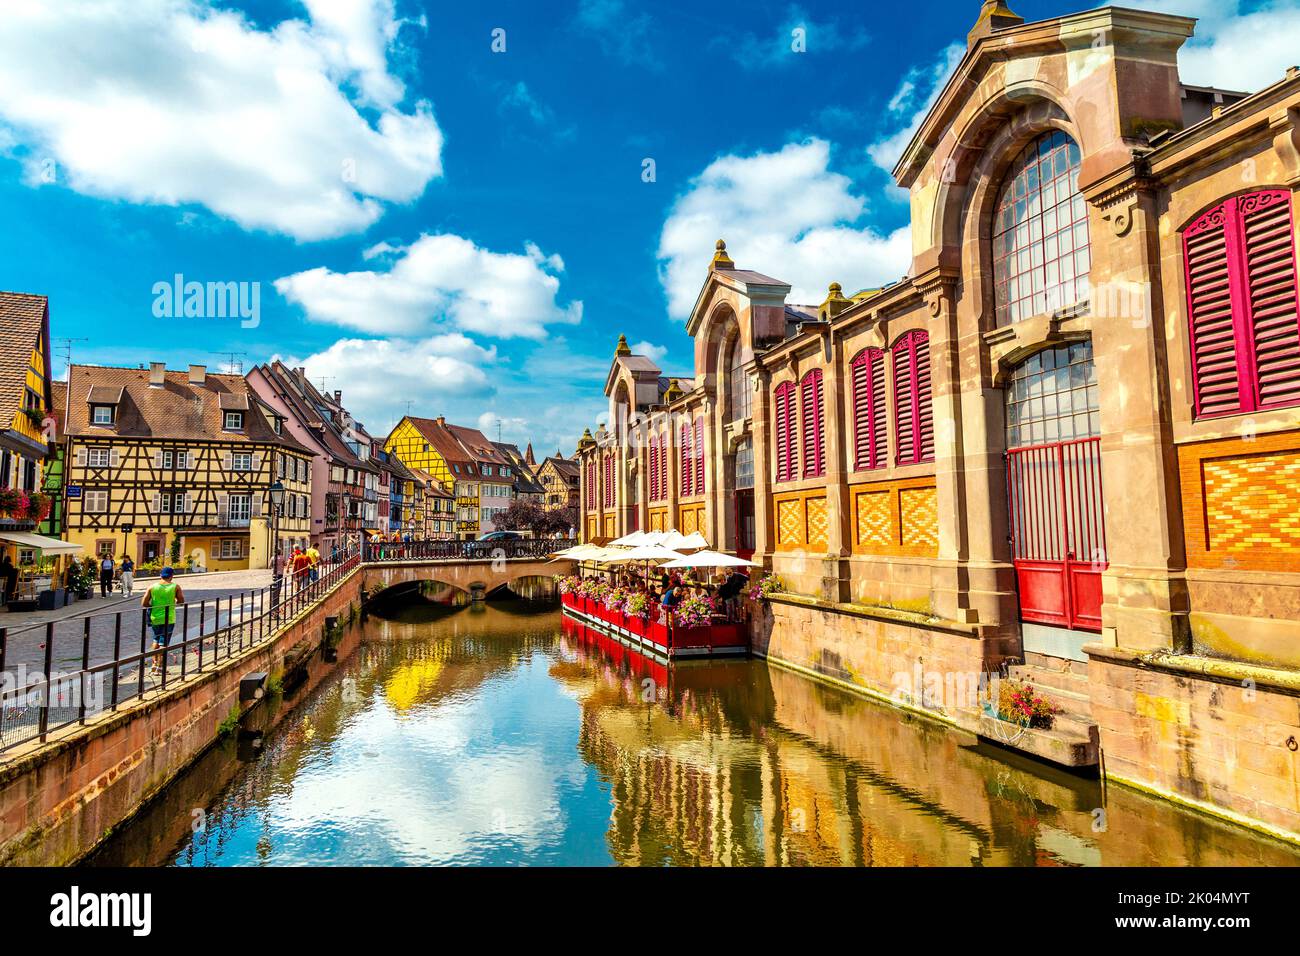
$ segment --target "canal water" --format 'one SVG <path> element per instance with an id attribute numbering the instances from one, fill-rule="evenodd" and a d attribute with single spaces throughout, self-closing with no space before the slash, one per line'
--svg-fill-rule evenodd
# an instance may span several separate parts
<path id="1" fill-rule="evenodd" d="M 998 866 L 1201 865 L 1296 866 L 1300 856 L 1294 848 L 1131 791 L 1053 771 L 923 720 L 757 661 L 659 666 L 546 607 L 518 600 L 449 610 L 420 600 L 380 618 L 371 616 L 323 667 L 315 685 L 260 708 L 264 735 L 217 745 L 88 861 L 108 865 L 422 865 L 426 864 Z"/>

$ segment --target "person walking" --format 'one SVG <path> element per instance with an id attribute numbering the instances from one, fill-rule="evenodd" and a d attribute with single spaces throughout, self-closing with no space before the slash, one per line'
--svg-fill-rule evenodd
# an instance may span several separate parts
<path id="1" fill-rule="evenodd" d="M 174 632 L 177 606 L 186 603 L 182 588 L 173 581 L 173 569 L 168 565 L 160 570 L 160 581 L 149 588 L 144 594 L 141 606 L 148 610 L 153 636 L 153 651 L 162 650 L 162 654 L 153 656 L 149 673 L 155 675 L 159 673 L 165 665 L 166 651 Z"/>
<path id="2" fill-rule="evenodd" d="M 129 597 L 133 595 L 134 568 L 134 562 L 129 555 L 124 555 L 119 565 L 122 593 L 124 597 Z"/>
<path id="3" fill-rule="evenodd" d="M 115 564 L 114 560 L 110 554 L 105 554 L 100 563 L 100 587 L 101 597 L 106 598 L 110 596 L 113 588 L 114 575 L 115 571 Z"/>
<path id="4" fill-rule="evenodd" d="M 314 544 L 310 544 L 306 552 L 305 552 L 310 562 L 308 573 L 310 582 L 314 583 L 319 577 L 319 567 L 321 560 L 321 556 Z"/>
<path id="5" fill-rule="evenodd" d="M 309 581 L 310 559 L 300 548 L 295 547 L 291 565 L 291 573 L 293 577 L 294 589 L 298 591 L 307 586 Z"/>
<path id="6" fill-rule="evenodd" d="M 4 588 L 0 592 L 0 603 L 7 605 L 12 602 L 15 595 L 19 573 L 9 554 L 6 552 L 0 560 L 0 585 Z"/>
<path id="7" fill-rule="evenodd" d="M 283 549 L 277 549 L 272 560 L 272 577 L 271 604 L 272 608 L 278 607 L 280 600 L 286 564 L 286 558 Z"/>

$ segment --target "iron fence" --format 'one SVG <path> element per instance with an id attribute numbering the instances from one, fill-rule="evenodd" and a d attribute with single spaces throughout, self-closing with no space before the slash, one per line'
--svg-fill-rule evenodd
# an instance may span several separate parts
<path id="1" fill-rule="evenodd" d="M 522 538 L 509 540 L 433 541 L 399 542 L 367 541 L 363 547 L 363 558 L 366 562 L 445 561 L 487 560 L 521 558 L 543 558 L 576 544 L 572 539 Z"/>
<path id="2" fill-rule="evenodd" d="M 361 554 L 354 550 L 319 568 L 316 579 L 288 574 L 264 587 L 175 606 L 175 634 L 166 647 L 153 647 L 149 608 L 142 608 L 47 623 L 28 628 L 0 628 L 0 752 L 37 740 L 44 742 L 49 734 L 74 724 L 84 725 L 87 717 L 154 693 L 161 693 L 272 637 L 277 627 L 316 602 L 360 564 Z"/>

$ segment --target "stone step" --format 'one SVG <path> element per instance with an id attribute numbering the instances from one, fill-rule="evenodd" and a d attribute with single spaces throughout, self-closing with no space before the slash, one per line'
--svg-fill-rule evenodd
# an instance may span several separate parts
<path id="1" fill-rule="evenodd" d="M 1069 734 L 1085 737 L 1091 737 L 1097 727 L 1095 722 L 1090 715 L 1064 710 L 1054 716 L 1053 729 Z"/>
<path id="2" fill-rule="evenodd" d="M 1008 667 L 1009 678 L 1030 684 L 1051 695 L 1059 696 L 1065 699 L 1090 702 L 1090 690 L 1086 677 L 1081 677 L 1062 672 L 1044 671 L 1029 665 L 1018 664 Z"/>
<path id="3" fill-rule="evenodd" d="M 1088 665 L 1086 661 L 1080 661 L 1027 651 L 1024 655 L 1026 665 L 1037 667 L 1041 669 L 1073 674 L 1082 677 L 1086 677 Z"/>
<path id="4" fill-rule="evenodd" d="M 1098 766 L 1098 737 L 1095 726 L 1086 734 L 1060 724 L 1049 730 L 1034 728 L 1021 728 L 985 714 L 979 717 L 976 731 L 980 737 L 993 743 L 1035 756 L 1059 765 L 1074 768 Z"/>

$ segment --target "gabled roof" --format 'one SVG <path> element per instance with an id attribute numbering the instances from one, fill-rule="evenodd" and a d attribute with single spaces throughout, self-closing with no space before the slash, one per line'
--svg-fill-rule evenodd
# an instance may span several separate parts
<path id="1" fill-rule="evenodd" d="M 296 442 L 286 442 L 275 432 L 262 414 L 246 414 L 242 431 L 225 431 L 223 405 L 241 399 L 245 409 L 249 408 L 248 384 L 242 376 L 208 372 L 202 385 L 191 384 L 187 371 L 166 371 L 161 386 L 150 386 L 150 370 L 74 364 L 69 370 L 67 435 L 83 438 L 130 438 L 282 444 L 302 449 Z M 91 399 L 103 395 L 117 396 L 114 426 L 96 426 L 91 421 Z"/>
<path id="2" fill-rule="evenodd" d="M 450 424 L 446 426 L 469 454 L 474 462 L 478 464 L 509 465 L 511 463 L 480 430 L 467 427 Z"/>
<path id="3" fill-rule="evenodd" d="M 259 366 L 257 370 L 274 389 L 277 395 L 297 422 L 311 434 L 323 452 L 332 459 L 349 467 L 372 471 L 376 470 L 373 463 L 362 461 L 350 448 L 332 419 L 333 401 L 328 402 L 306 377 L 289 368 L 279 361 Z"/>
<path id="4" fill-rule="evenodd" d="M 544 461 L 539 471 L 549 465 L 550 465 L 563 476 L 576 478 L 579 474 L 579 467 L 578 462 L 563 457 L 549 456 Z"/>
<path id="5" fill-rule="evenodd" d="M 12 429 L 14 416 L 23 407 L 24 387 L 32 353 L 46 324 L 48 305 L 46 296 L 22 293 L 0 292 L 0 430 Z M 47 366 L 46 375 L 48 380 L 49 370 Z"/>
<path id="6" fill-rule="evenodd" d="M 410 422 L 435 451 L 450 465 L 472 465 L 473 461 L 468 452 L 459 442 L 444 421 L 410 416 L 405 419 Z"/>

